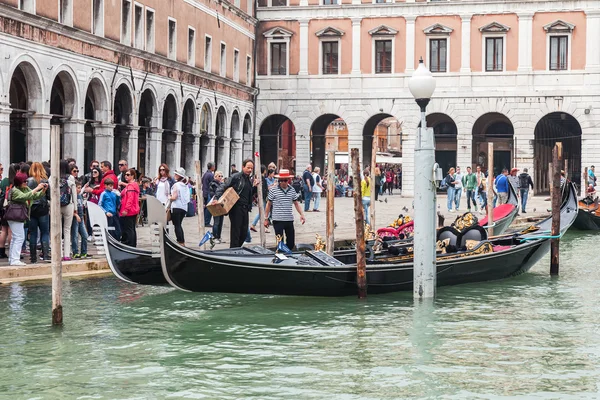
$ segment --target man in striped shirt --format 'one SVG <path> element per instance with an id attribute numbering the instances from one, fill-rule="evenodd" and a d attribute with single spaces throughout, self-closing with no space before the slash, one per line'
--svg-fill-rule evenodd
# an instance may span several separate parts
<path id="1" fill-rule="evenodd" d="M 276 235 L 281 235 L 282 239 L 285 232 L 286 245 L 291 251 L 295 245 L 295 237 L 293 207 L 294 206 L 299 214 L 301 223 L 305 224 L 305 218 L 298 202 L 299 195 L 289 183 L 293 177 L 290 175 L 289 170 L 281 169 L 279 174 L 274 177 L 278 179 L 278 185 L 270 189 L 267 199 L 267 203 L 265 213 L 266 218 L 264 223 L 265 227 L 269 226 L 268 214 L 272 211 L 273 226 Z"/>

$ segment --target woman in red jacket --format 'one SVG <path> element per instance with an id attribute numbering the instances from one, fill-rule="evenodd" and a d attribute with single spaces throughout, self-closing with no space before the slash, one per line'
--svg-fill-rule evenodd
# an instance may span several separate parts
<path id="1" fill-rule="evenodd" d="M 122 233 L 122 243 L 134 247 L 137 245 L 136 223 L 137 217 L 140 211 L 140 207 L 139 202 L 140 192 L 135 169 L 130 169 L 125 172 L 125 177 L 127 184 L 121 193 L 121 208 L 120 212 Z"/>

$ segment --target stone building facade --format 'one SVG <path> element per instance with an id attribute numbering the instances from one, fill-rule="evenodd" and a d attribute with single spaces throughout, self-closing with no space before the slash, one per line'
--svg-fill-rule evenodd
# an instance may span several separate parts
<path id="1" fill-rule="evenodd" d="M 290 121 L 294 124 L 296 166 L 302 167 L 309 162 L 323 164 L 323 155 L 313 153 L 311 144 L 322 137 L 332 121 L 342 118 L 348 128 L 348 146 L 367 152 L 377 123 L 393 116 L 402 124 L 403 185 L 405 194 L 411 195 L 414 181 L 414 138 L 419 122 L 419 110 L 408 90 L 408 81 L 421 57 L 436 77 L 437 87 L 428 109 L 427 123 L 435 132 L 437 161 L 443 168 L 481 164 L 487 169 L 487 142 L 495 143 L 495 170 L 505 167 L 529 168 L 538 192 L 548 191 L 548 166 L 555 141 L 563 142 L 567 173 L 578 183 L 586 166 L 600 162 L 600 99 L 600 2 L 593 0 L 532 0 L 528 1 L 492 0 L 405 1 L 393 0 L 270 0 L 260 2 L 257 11 L 259 22 L 257 38 L 257 86 L 261 87 L 257 107 L 257 140 L 268 141 L 281 122 Z"/>
<path id="2" fill-rule="evenodd" d="M 91 160 L 125 160 L 149 176 L 155 176 L 161 163 L 166 162 L 172 169 L 181 165 L 193 176 L 195 160 L 213 161 L 228 175 L 230 164 L 240 164 L 243 158 L 252 155 L 252 134 L 254 127 L 254 45 L 256 21 L 253 15 L 253 3 L 248 0 L 237 0 L 233 3 L 194 0 L 0 0 L 0 161 L 6 166 L 9 162 L 49 160 L 50 156 L 49 136 L 52 124 L 61 127 L 62 157 L 74 157 L 83 171 Z"/>

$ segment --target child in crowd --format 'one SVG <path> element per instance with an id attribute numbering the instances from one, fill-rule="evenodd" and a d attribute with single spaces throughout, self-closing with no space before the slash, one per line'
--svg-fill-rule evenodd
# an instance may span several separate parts
<path id="1" fill-rule="evenodd" d="M 88 235 L 83 218 L 85 205 L 82 193 L 82 182 L 79 180 L 76 181 L 77 195 L 77 215 L 73 219 L 73 224 L 71 230 L 73 259 L 79 259 L 92 258 L 87 253 L 87 243 Z M 78 235 L 81 236 L 81 250 L 79 253 L 78 240 Z"/>
<path id="2" fill-rule="evenodd" d="M 109 230 L 110 234 L 116 239 L 120 241 L 121 233 L 118 215 L 118 211 L 120 207 L 120 197 L 113 191 L 114 187 L 114 181 L 110 178 L 105 179 L 105 191 L 101 193 L 98 204 L 106 214 L 109 228 L 114 228 Z"/>

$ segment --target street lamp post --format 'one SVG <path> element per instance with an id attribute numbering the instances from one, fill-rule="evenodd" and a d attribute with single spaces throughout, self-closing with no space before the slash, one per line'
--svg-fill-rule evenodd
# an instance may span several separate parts
<path id="1" fill-rule="evenodd" d="M 421 126 L 417 133 L 414 156 L 415 174 L 414 194 L 415 214 L 414 239 L 414 283 L 413 290 L 415 299 L 434 298 L 436 286 L 436 225 L 435 218 L 436 202 L 434 172 L 435 156 L 435 150 L 433 134 L 433 129 L 428 129 L 426 125 L 426 108 L 435 89 L 436 83 L 431 73 L 425 66 L 421 58 L 418 67 L 409 81 L 409 89 L 421 110 Z"/>

